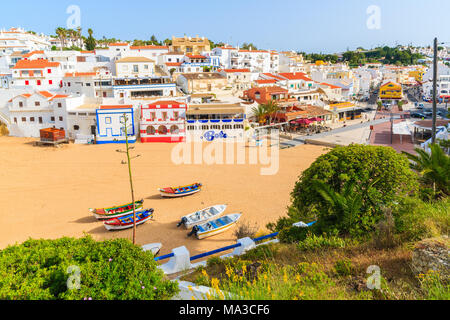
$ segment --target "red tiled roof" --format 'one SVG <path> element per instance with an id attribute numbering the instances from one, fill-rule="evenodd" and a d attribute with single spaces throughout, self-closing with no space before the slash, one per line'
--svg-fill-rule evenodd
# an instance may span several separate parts
<path id="1" fill-rule="evenodd" d="M 166 65 L 169 66 L 179 66 L 183 63 L 179 62 L 167 62 Z"/>
<path id="2" fill-rule="evenodd" d="M 107 45 L 112 46 L 127 46 L 130 44 L 126 43 L 110 43 Z"/>
<path id="3" fill-rule="evenodd" d="M 337 86 L 327 83 L 320 83 L 321 85 L 325 85 L 330 87 L 332 89 L 338 89 L 342 87 Z"/>
<path id="4" fill-rule="evenodd" d="M 188 57 L 194 59 L 205 59 L 206 57 L 202 55 L 185 55 Z"/>
<path id="5" fill-rule="evenodd" d="M 234 50 L 236 50 L 236 48 L 230 47 L 220 47 L 220 49 Z"/>
<path id="6" fill-rule="evenodd" d="M 81 51 L 81 53 L 89 54 L 87 53 L 91 54 L 89 53 L 95 53 L 95 51 Z"/>
<path id="7" fill-rule="evenodd" d="M 243 72 L 250 72 L 250 69 L 246 68 L 242 69 L 224 69 L 223 71 L 227 73 Z"/>
<path id="8" fill-rule="evenodd" d="M 54 96 L 49 100 L 51 101 L 55 99 L 62 98 L 66 98 L 69 96 L 67 95 L 58 94 Z"/>
<path id="9" fill-rule="evenodd" d="M 267 79 L 263 79 L 259 80 L 255 80 L 255 82 L 257 82 L 259 84 L 264 84 L 275 83 L 278 81 L 275 79 L 271 79 L 265 80 Z"/>
<path id="10" fill-rule="evenodd" d="M 286 79 L 276 75 L 269 73 L 263 73 L 263 75 L 274 78 L 280 80 L 285 81 Z"/>
<path id="11" fill-rule="evenodd" d="M 289 80 L 298 80 L 313 81 L 313 80 L 307 77 L 305 73 L 299 72 L 296 72 L 292 73 L 280 73 L 279 75 L 283 77 L 288 79 Z"/>
<path id="12" fill-rule="evenodd" d="M 44 59 L 40 59 L 36 60 L 19 60 L 16 64 L 13 69 L 42 69 L 48 67 L 57 67 L 61 64 L 58 62 L 49 62 L 48 60 Z"/>
<path id="13" fill-rule="evenodd" d="M 35 54 L 44 54 L 44 51 L 34 51 L 30 52 L 26 54 L 23 55 L 24 58 L 28 58 L 34 55 Z"/>
<path id="14" fill-rule="evenodd" d="M 103 105 L 99 107 L 101 108 L 99 109 L 118 109 L 131 108 L 134 106 L 130 105 Z"/>
<path id="15" fill-rule="evenodd" d="M 53 94 L 47 91 L 39 91 L 38 93 L 43 96 L 47 98 L 50 98 L 54 96 Z"/>
<path id="16" fill-rule="evenodd" d="M 147 45 L 145 46 L 130 46 L 130 49 L 133 50 L 167 50 L 170 48 L 167 46 L 161 46 L 151 45 Z"/>

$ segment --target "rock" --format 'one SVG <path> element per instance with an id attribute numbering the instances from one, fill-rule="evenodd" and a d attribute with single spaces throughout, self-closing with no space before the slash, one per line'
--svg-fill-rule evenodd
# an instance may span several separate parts
<path id="1" fill-rule="evenodd" d="M 450 277 L 450 242 L 448 236 L 441 236 L 443 237 L 422 240 L 415 245 L 412 256 L 412 261 L 411 265 L 413 272 L 420 274 L 420 273 L 424 274 L 431 270 L 439 272 L 443 277 Z"/>

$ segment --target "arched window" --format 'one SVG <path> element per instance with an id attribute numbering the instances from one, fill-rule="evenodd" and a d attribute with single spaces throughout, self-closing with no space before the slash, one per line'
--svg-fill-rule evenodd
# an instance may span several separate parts
<path id="1" fill-rule="evenodd" d="M 158 127 L 158 132 L 159 134 L 163 134 L 163 135 L 167 134 L 167 130 L 166 126 L 162 125 Z"/>
<path id="2" fill-rule="evenodd" d="M 146 129 L 146 133 L 149 135 L 154 135 L 156 132 L 155 128 L 152 126 L 148 126 Z"/>
<path id="3" fill-rule="evenodd" d="M 255 92 L 255 99 L 260 99 L 261 95 L 260 97 L 260 92 L 256 91 L 258 92 Z"/>
<path id="4" fill-rule="evenodd" d="M 179 127 L 175 125 L 172 125 L 170 128 L 170 132 L 173 134 L 179 134 Z"/>

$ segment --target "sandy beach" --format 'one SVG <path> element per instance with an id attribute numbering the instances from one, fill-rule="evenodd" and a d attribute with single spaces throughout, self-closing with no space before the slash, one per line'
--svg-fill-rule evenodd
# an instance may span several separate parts
<path id="1" fill-rule="evenodd" d="M 0 234 L 0 248 L 32 238 L 52 239 L 64 236 L 79 237 L 86 233 L 99 240 L 121 237 L 131 239 L 133 230 L 110 232 L 90 214 L 89 209 L 131 202 L 127 166 L 121 163 L 125 158 L 124 154 L 116 153 L 117 149 L 124 149 L 124 145 L 65 145 L 61 148 L 45 147 L 34 147 L 33 142 L 37 139 L 27 138 L 0 137 L 0 223 L 2 227 Z M 155 209 L 154 220 L 137 227 L 137 244 L 160 242 L 164 245 L 161 254 L 169 253 L 172 248 L 185 245 L 193 255 L 235 243 L 234 228 L 222 234 L 203 240 L 187 237 L 188 230 L 175 227 L 181 216 L 212 205 L 227 203 L 228 207 L 225 213 L 243 212 L 242 222 L 257 223 L 260 229 L 264 229 L 266 224 L 285 214 L 290 200 L 290 194 L 299 175 L 319 156 L 328 151 L 324 147 L 307 145 L 280 151 L 279 172 L 274 175 L 260 175 L 260 168 L 268 166 L 247 164 L 221 165 L 176 165 L 171 160 L 173 144 L 145 144 L 137 143 L 132 153 L 141 155 L 132 162 L 136 199 L 145 199 L 144 207 Z M 205 188 L 199 193 L 188 197 L 175 199 L 162 199 L 157 191 L 159 187 L 184 185 L 201 181 Z"/>

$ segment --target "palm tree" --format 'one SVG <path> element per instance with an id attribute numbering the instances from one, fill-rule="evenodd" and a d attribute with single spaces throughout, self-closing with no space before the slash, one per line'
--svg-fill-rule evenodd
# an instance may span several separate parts
<path id="1" fill-rule="evenodd" d="M 266 112 L 266 116 L 267 114 L 269 117 L 269 124 L 271 124 L 273 116 L 274 115 L 280 110 L 280 108 L 278 104 L 275 100 L 272 99 L 267 102 L 268 103 L 262 104 L 262 106 Z"/>
<path id="2" fill-rule="evenodd" d="M 267 114 L 266 110 L 263 105 L 258 105 L 257 107 L 253 107 L 252 110 L 253 115 L 255 116 L 259 124 L 261 125 L 265 123 Z"/>
<path id="3" fill-rule="evenodd" d="M 410 167 L 420 175 L 422 182 L 426 185 L 432 186 L 435 196 L 439 197 L 439 194 L 450 195 L 450 157 L 442 150 L 438 144 L 432 144 L 430 148 L 432 153 L 428 154 L 425 150 L 418 148 L 415 149 L 417 155 L 410 154 L 406 152 L 403 152 L 412 162 Z"/>
<path id="4" fill-rule="evenodd" d="M 66 33 L 66 29 L 62 28 L 63 27 L 58 27 L 56 30 L 56 34 L 58 37 L 60 41 L 61 45 L 60 50 L 62 51 L 65 46 Z"/>
<path id="5" fill-rule="evenodd" d="M 354 192 L 356 182 L 347 182 L 340 193 L 331 188 L 329 184 L 317 180 L 312 182 L 317 193 L 322 197 L 324 201 L 328 203 L 332 209 L 333 215 L 329 217 L 336 225 L 341 225 L 340 231 L 341 230 L 349 231 L 356 221 L 359 214 L 363 206 L 363 196 L 361 192 Z"/>

